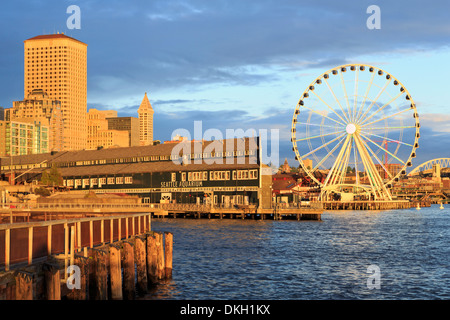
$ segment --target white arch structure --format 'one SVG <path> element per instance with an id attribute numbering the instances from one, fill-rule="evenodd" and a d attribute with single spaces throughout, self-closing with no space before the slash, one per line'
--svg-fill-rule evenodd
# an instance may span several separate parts
<path id="1" fill-rule="evenodd" d="M 438 159 L 433 159 L 423 163 L 412 170 L 408 175 L 408 176 L 412 176 L 417 174 L 422 171 L 429 170 L 431 170 L 435 164 L 439 164 L 441 168 L 450 167 L 450 158 L 436 158 Z"/>

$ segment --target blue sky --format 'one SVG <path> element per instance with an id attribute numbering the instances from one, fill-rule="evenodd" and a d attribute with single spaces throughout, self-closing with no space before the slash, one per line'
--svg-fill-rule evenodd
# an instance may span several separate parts
<path id="1" fill-rule="evenodd" d="M 203 129 L 218 128 L 225 132 L 225 128 L 276 128 L 280 130 L 280 157 L 294 164 L 289 135 L 293 111 L 302 93 L 315 78 L 330 68 L 346 63 L 364 63 L 377 66 L 396 76 L 407 88 L 416 102 L 422 125 L 420 147 L 415 164 L 438 157 L 450 157 L 450 120 L 448 75 L 450 70 L 450 23 L 448 19 L 450 4 L 446 1 L 334 1 L 232 0 L 162 1 L 74 1 L 23 1 L 3 1 L 0 13 L 0 83 L 0 106 L 11 107 L 12 101 L 23 99 L 23 41 L 36 35 L 63 32 L 88 44 L 88 108 L 115 109 L 123 116 L 137 116 L 137 108 L 146 91 L 155 110 L 155 139 L 168 140 L 176 128 L 192 129 L 194 120 L 203 120 Z M 377 4 L 381 10 L 381 30 L 369 30 L 366 26 L 367 6 Z M 68 5 L 78 5 L 81 10 L 81 30 L 69 30 L 66 25 Z"/>

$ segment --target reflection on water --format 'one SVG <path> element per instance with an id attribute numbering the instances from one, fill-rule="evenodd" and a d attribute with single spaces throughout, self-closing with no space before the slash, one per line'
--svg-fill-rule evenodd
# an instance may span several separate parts
<path id="1" fill-rule="evenodd" d="M 282 221 L 166 219 L 152 221 L 152 228 L 156 231 L 169 231 L 174 233 L 173 279 L 157 286 L 145 299 L 277 299 L 450 299 L 450 206 L 441 211 L 437 205 L 430 208 L 384 211 L 353 211 L 325 212 L 322 217 L 323 221 Z M 370 290 L 367 286 L 367 280 L 370 275 L 367 271 L 369 265 L 378 265 L 381 275 L 381 288 Z"/>

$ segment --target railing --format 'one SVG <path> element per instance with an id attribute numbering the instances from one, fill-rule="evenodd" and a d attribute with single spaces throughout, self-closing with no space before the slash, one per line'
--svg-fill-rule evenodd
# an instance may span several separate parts
<path id="1" fill-rule="evenodd" d="M 0 267 L 4 267 L 7 272 L 12 264 L 21 264 L 25 263 L 32 264 L 34 260 L 46 257 L 50 255 L 63 253 L 63 257 L 66 261 L 66 269 L 69 259 L 72 263 L 75 251 L 81 251 L 85 248 L 93 248 L 94 246 L 129 238 L 131 236 L 141 234 L 151 230 L 151 213 L 143 213 L 139 214 L 132 214 L 103 217 L 58 220 L 8 224 L 0 224 Z"/>
<path id="2" fill-rule="evenodd" d="M 142 204 L 122 204 L 100 203 L 33 203 L 35 204 L 22 203 L 18 204 L 14 203 L 9 205 L 9 208 L 24 209 L 131 209 L 135 208 L 140 209 L 160 209 L 160 204 L 148 204 L 150 203 Z"/>

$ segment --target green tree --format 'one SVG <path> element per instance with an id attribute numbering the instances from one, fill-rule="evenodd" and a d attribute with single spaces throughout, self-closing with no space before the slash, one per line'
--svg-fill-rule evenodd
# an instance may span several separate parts
<path id="1" fill-rule="evenodd" d="M 41 179 L 41 184 L 45 185 L 54 186 L 58 186 L 63 185 L 63 179 L 61 174 L 58 169 L 55 165 L 52 165 L 52 167 L 48 173 L 46 169 L 42 174 Z"/>

